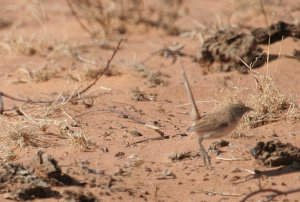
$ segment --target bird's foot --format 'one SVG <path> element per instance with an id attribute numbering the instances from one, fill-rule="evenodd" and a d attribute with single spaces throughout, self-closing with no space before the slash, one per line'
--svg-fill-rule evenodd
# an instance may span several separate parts
<path id="1" fill-rule="evenodd" d="M 207 169 L 211 170 L 212 169 L 211 164 L 211 159 L 207 152 L 205 151 L 201 151 L 200 154 L 203 160 L 204 164 L 207 168 Z"/>

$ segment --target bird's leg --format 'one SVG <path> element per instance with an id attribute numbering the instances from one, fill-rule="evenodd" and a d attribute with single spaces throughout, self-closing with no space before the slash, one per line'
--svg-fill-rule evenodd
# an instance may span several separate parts
<path id="1" fill-rule="evenodd" d="M 203 139 L 204 138 L 200 136 L 198 139 L 198 141 L 200 149 L 200 154 L 202 158 L 205 165 L 206 166 L 209 168 L 211 167 L 211 164 L 210 157 L 206 151 L 202 143 Z"/>

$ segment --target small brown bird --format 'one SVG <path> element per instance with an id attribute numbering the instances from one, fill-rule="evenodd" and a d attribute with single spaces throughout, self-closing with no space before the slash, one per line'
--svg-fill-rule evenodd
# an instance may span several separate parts
<path id="1" fill-rule="evenodd" d="M 228 105 L 222 109 L 216 112 L 204 115 L 201 117 L 195 103 L 193 95 L 183 67 L 182 68 L 182 74 L 187 93 L 192 105 L 191 118 L 192 116 L 192 127 L 187 132 L 195 132 L 199 136 L 198 141 L 200 148 L 200 155 L 202 156 L 205 166 L 211 166 L 210 158 L 205 149 L 202 143 L 203 139 L 213 139 L 222 137 L 227 135 L 235 129 L 243 115 L 249 111 L 253 108 L 248 107 L 242 103 L 233 103 Z"/>

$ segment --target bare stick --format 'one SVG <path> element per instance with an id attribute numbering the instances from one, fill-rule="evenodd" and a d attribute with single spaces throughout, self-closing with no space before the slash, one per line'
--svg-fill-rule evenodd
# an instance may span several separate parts
<path id="1" fill-rule="evenodd" d="M 159 189 L 156 185 L 155 187 L 155 194 L 154 192 L 155 199 L 157 197 L 158 189 Z"/>
<path id="2" fill-rule="evenodd" d="M 10 95 L 3 92 L 0 92 L 0 93 L 2 96 L 12 100 L 26 103 L 37 104 L 51 104 L 54 100 L 53 101 L 39 100 L 26 99 L 22 98 L 18 98 Z"/>
<path id="3" fill-rule="evenodd" d="M 261 193 L 268 192 L 272 192 L 275 194 L 269 195 L 267 198 L 269 199 L 266 201 L 271 201 L 275 198 L 279 196 L 284 195 L 300 192 L 300 188 L 296 188 L 298 189 L 294 189 L 289 191 L 281 191 L 274 189 L 260 189 L 256 191 L 252 192 L 251 193 L 246 195 L 240 202 L 245 202 L 253 196 L 257 195 Z"/>
<path id="4" fill-rule="evenodd" d="M 257 174 L 256 173 L 254 169 L 254 171 L 248 169 L 240 168 L 235 167 L 233 171 L 245 171 L 253 175 Z"/>
<path id="5" fill-rule="evenodd" d="M 93 60 L 86 58 L 78 54 L 77 56 L 76 54 L 76 57 L 79 61 L 90 64 L 95 65 L 97 65 L 97 62 Z"/>
<path id="6" fill-rule="evenodd" d="M 193 121 L 195 121 L 201 118 L 201 117 L 195 102 L 194 97 L 191 90 L 190 85 L 187 79 L 185 71 L 182 63 L 180 59 L 180 63 L 182 72 L 182 76 L 183 80 L 186 90 L 188 96 L 192 106 L 191 113 L 192 122 Z"/>
<path id="7" fill-rule="evenodd" d="M 281 54 L 283 42 L 284 37 L 283 35 L 281 41 L 278 55 L 277 62 L 274 69 L 275 69 L 275 73 L 277 70 L 277 66 L 278 68 L 280 57 L 281 59 Z"/>
<path id="8" fill-rule="evenodd" d="M 53 103 L 54 104 L 59 100 L 65 90 L 69 84 L 70 82 L 70 77 L 61 91 L 58 95 L 56 99 Z"/>
<path id="9" fill-rule="evenodd" d="M 107 62 L 106 66 L 105 66 L 104 70 L 99 73 L 94 81 L 85 88 L 79 92 L 76 92 L 72 94 L 73 95 L 69 97 L 69 101 L 72 100 L 78 100 L 77 95 L 79 95 L 83 94 L 88 91 L 91 87 L 95 85 L 96 83 L 104 74 L 109 68 L 112 61 L 117 52 L 120 48 L 121 42 L 122 44 L 123 39 L 121 39 L 118 43 L 116 48 L 115 48 L 113 53 L 110 58 Z M 27 99 L 22 98 L 18 98 L 0 91 L 0 95 L 7 98 L 15 101 L 33 104 L 52 104 L 58 101 L 63 101 L 62 99 L 48 100 L 35 100 L 27 98 Z M 85 99 L 86 97 L 82 98 L 80 99 Z"/>
<path id="10" fill-rule="evenodd" d="M 278 11 L 282 4 L 282 0 L 278 0 L 278 5 L 277 3 L 276 9 L 270 24 L 274 24 L 273 23 L 278 14 Z"/>
<path id="11" fill-rule="evenodd" d="M 197 100 L 194 102 L 199 103 L 208 103 L 215 102 L 215 103 L 219 101 L 215 100 Z M 184 107 L 192 104 L 190 103 L 184 103 L 186 104 L 182 104 L 175 107 L 178 108 Z"/>
<path id="12" fill-rule="evenodd" d="M 268 21 L 266 12 L 264 6 L 263 0 L 259 0 L 260 6 L 261 11 L 264 17 L 265 22 L 266 24 L 266 28 L 267 26 L 269 37 L 270 35 L 270 30 Z"/>
<path id="13" fill-rule="evenodd" d="M 137 144 L 144 143 L 152 141 L 160 140 L 169 139 L 169 136 L 160 136 L 162 137 L 149 138 L 137 141 L 130 144 L 128 146 L 136 145 Z"/>
<path id="14" fill-rule="evenodd" d="M 231 158 L 219 157 L 217 155 L 216 159 L 226 161 L 248 161 L 252 159 L 250 158 L 234 158 L 236 157 Z"/>
<path id="15" fill-rule="evenodd" d="M 207 190 L 200 189 L 202 190 L 200 190 L 197 192 L 204 193 L 209 193 L 218 195 L 227 196 L 232 196 L 239 197 L 245 195 L 243 194 L 239 194 L 224 192 L 219 192 Z"/>
<path id="16" fill-rule="evenodd" d="M 264 89 L 260 82 L 259 81 L 257 77 L 254 73 L 256 73 L 252 68 L 251 66 L 250 66 L 244 61 L 240 58 L 238 59 L 247 67 L 248 67 L 250 72 L 254 78 L 256 83 L 256 86 L 259 86 L 258 90 L 259 89 L 262 93 L 264 90 Z"/>
<path id="17" fill-rule="evenodd" d="M 82 94 L 86 92 L 88 90 L 93 86 L 95 85 L 98 80 L 102 77 L 105 72 L 109 69 L 110 65 L 111 62 L 116 54 L 120 48 L 120 46 L 123 41 L 123 39 L 120 39 L 117 45 L 117 46 L 114 51 L 109 60 L 108 60 L 106 65 L 102 72 L 99 73 L 94 81 L 84 89 L 77 94 Z"/>

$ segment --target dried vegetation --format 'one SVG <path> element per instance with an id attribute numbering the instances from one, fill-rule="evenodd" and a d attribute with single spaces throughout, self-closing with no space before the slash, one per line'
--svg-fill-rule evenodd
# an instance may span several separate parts
<path id="1" fill-rule="evenodd" d="M 256 90 L 251 92 L 248 97 L 247 101 L 254 109 L 254 111 L 250 112 L 246 115 L 244 120 L 246 124 L 253 128 L 283 119 L 291 118 L 294 119 L 298 117 L 293 117 L 291 113 L 295 110 L 299 110 L 298 106 L 293 99 L 283 94 L 278 88 L 278 87 L 271 77 L 264 74 L 253 73 L 257 86 Z"/>
<path id="2" fill-rule="evenodd" d="M 91 37 L 112 39 L 114 34 L 124 34 L 139 25 L 147 25 L 145 26 L 160 28 L 171 34 L 178 34 L 178 29 L 173 25 L 179 16 L 179 10 L 182 4 L 182 0 L 164 0 L 161 4 L 165 7 L 165 11 L 161 7 L 145 6 L 146 3 L 142 0 L 115 0 L 111 1 L 99 0 L 67 0 L 68 5 L 73 15 L 79 24 Z"/>
<path id="3" fill-rule="evenodd" d="M 246 104 L 252 108 L 253 110 L 245 114 L 243 120 L 242 127 L 247 127 L 254 128 L 282 120 L 290 120 L 292 121 L 300 119 L 299 115 L 300 109 L 298 105 L 293 98 L 282 93 L 278 87 L 278 86 L 271 76 L 261 73 L 254 71 L 250 69 L 253 79 L 255 83 L 255 87 L 251 88 L 231 87 L 226 82 L 222 85 L 217 88 L 217 93 L 220 93 L 224 95 L 223 100 L 217 104 L 217 108 L 221 107 L 229 103 L 235 102 L 240 102 L 242 98 L 246 103 Z"/>
<path id="4" fill-rule="evenodd" d="M 84 131 L 73 127 L 72 121 L 67 121 L 69 115 L 65 111 L 68 107 L 66 103 L 59 103 L 48 106 L 36 107 L 33 109 L 24 111 L 23 109 L 17 108 L 14 112 L 10 112 L 10 116 L 14 116 L 14 114 L 24 115 L 16 119 L 3 117 L 0 118 L 1 146 L 0 152 L 1 154 L 0 159 L 4 161 L 14 158 L 13 151 L 7 149 L 8 145 L 15 148 L 20 147 L 47 147 L 56 145 L 56 139 L 68 139 L 71 145 L 75 148 L 84 151 L 94 149 L 96 145 L 94 141 L 92 141 Z"/>

